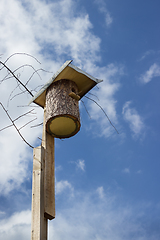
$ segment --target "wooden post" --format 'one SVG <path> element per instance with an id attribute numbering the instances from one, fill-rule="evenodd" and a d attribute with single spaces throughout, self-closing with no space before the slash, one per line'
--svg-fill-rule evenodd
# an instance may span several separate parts
<path id="1" fill-rule="evenodd" d="M 44 124 L 43 128 L 42 145 L 44 147 L 45 151 L 45 159 L 44 178 L 44 215 L 46 219 L 52 220 L 54 217 L 55 219 L 55 170 L 54 151 L 54 137 L 52 136 L 47 132 L 46 131 L 45 119 L 46 115 L 46 110 L 44 107 Z"/>
<path id="2" fill-rule="evenodd" d="M 44 159 L 45 155 L 44 153 L 44 149 L 42 146 L 38 146 L 40 147 L 34 148 L 33 155 L 33 169 L 32 188 L 32 217 L 31 236 L 31 240 L 47 240 L 47 232 L 48 224 L 47 220 L 44 216 L 44 202 L 43 198 L 44 194 L 44 178 L 43 174 L 44 164 Z"/>
<path id="3" fill-rule="evenodd" d="M 55 218 L 55 183 L 54 160 L 54 139 L 51 135 L 46 132 L 45 119 L 45 108 L 44 111 L 44 121 L 42 139 L 42 143 L 40 147 L 34 148 L 33 153 L 33 167 L 32 190 L 32 213 L 31 240 L 47 240 L 48 234 L 48 219 L 52 220 L 51 219 Z"/>

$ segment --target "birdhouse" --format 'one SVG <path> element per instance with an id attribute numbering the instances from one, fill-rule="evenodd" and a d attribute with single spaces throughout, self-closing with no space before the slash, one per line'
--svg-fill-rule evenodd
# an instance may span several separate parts
<path id="1" fill-rule="evenodd" d="M 80 129 L 81 124 L 80 123 L 79 104 L 79 100 L 90 90 L 97 84 L 101 82 L 102 80 L 97 79 L 91 76 L 72 64 L 70 63 L 73 61 L 66 61 L 60 69 L 53 76 L 41 89 L 31 100 L 30 103 L 33 102 L 44 108 L 45 106 L 46 116 L 45 121 L 46 127 L 46 131 L 56 138 L 68 138 L 75 135 Z"/>

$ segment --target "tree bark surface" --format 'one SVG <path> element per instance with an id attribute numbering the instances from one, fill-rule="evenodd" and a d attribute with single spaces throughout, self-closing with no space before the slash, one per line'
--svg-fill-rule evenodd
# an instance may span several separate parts
<path id="1" fill-rule="evenodd" d="M 47 89 L 46 96 L 46 128 L 49 133 L 49 125 L 50 123 L 55 117 L 68 116 L 74 119 L 79 129 L 77 129 L 79 132 L 80 126 L 80 122 L 79 105 L 78 100 L 68 95 L 71 93 L 77 94 L 78 92 L 78 88 L 75 82 L 74 82 L 70 80 L 62 79 L 55 82 Z"/>

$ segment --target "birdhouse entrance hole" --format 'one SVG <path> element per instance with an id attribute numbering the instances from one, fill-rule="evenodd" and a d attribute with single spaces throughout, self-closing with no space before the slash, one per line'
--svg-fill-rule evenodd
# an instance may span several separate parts
<path id="1" fill-rule="evenodd" d="M 80 123 L 79 104 L 78 100 L 81 98 L 78 95 L 78 88 L 75 82 L 66 79 L 62 79 L 52 83 L 49 87 L 46 92 L 46 129 L 49 133 L 55 137 L 60 138 L 68 138 L 75 135 L 80 129 Z"/>

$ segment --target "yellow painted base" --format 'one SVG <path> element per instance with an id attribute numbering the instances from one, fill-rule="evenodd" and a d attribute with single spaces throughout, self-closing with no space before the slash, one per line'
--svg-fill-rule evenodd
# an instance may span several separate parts
<path id="1" fill-rule="evenodd" d="M 49 120 L 49 122 L 47 124 L 47 131 L 52 135 L 57 138 L 68 138 L 75 135 L 80 129 L 80 124 L 77 118 L 74 117 L 69 115 L 63 115 L 61 116 L 57 116 Z"/>

